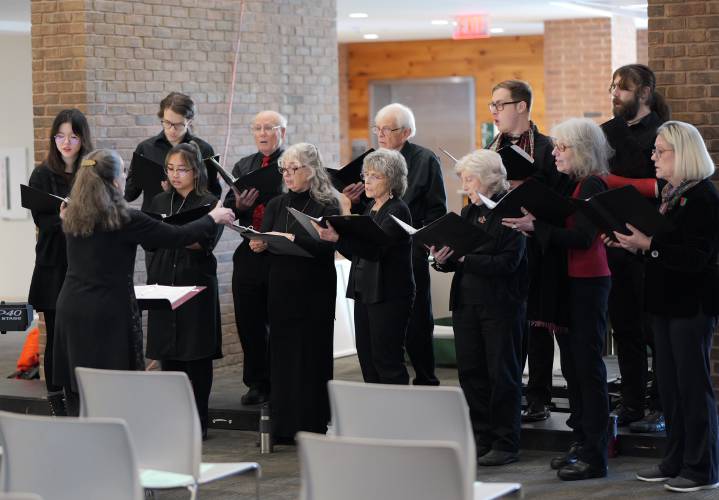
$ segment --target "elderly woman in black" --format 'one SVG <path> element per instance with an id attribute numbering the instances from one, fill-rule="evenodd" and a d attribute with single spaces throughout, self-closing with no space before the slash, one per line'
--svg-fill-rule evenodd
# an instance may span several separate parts
<path id="1" fill-rule="evenodd" d="M 688 492 L 719 487 L 719 448 L 717 432 L 717 410 L 710 373 L 710 354 L 712 337 L 719 313 L 719 194 L 709 178 L 716 170 L 697 129 L 690 124 L 670 120 L 659 128 L 652 157 L 657 177 L 669 182 L 663 189 L 660 211 L 671 224 L 671 230 L 649 237 L 629 225 L 631 236 L 615 233 L 620 246 L 643 257 L 646 263 L 645 280 L 645 307 L 650 315 L 654 334 L 657 374 L 660 395 L 666 419 L 667 441 L 664 458 L 657 467 L 637 473 L 637 479 L 652 482 L 665 482 L 665 488 L 673 491 Z"/>
<path id="2" fill-rule="evenodd" d="M 365 158 L 362 171 L 366 196 L 371 200 L 365 211 L 387 233 L 393 236 L 387 246 L 376 246 L 356 238 L 340 237 L 329 223 L 327 229 L 314 224 L 322 239 L 337 243 L 338 251 L 352 260 L 346 296 L 355 300 L 354 314 L 356 345 L 364 382 L 391 384 L 408 384 L 409 378 L 404 359 L 404 342 L 415 290 L 412 268 L 410 236 L 402 231 L 392 217 L 411 225 L 411 215 L 408 207 L 401 199 L 407 187 L 407 167 L 403 156 L 397 150 L 381 149 L 372 153 Z"/>
<path id="3" fill-rule="evenodd" d="M 310 253 L 312 257 L 269 254 L 268 303 L 268 314 L 270 322 L 270 343 L 272 436 L 276 444 L 293 444 L 295 435 L 299 430 L 325 434 L 330 415 L 327 383 L 333 375 L 333 336 L 336 293 L 336 276 L 333 244 L 317 240 L 308 234 L 290 213 L 288 208 L 293 208 L 312 217 L 319 217 L 339 214 L 338 193 L 332 188 L 319 151 L 313 144 L 299 143 L 288 147 L 278 161 L 286 193 L 271 200 L 266 207 L 262 224 L 262 231 L 284 236 Z M 267 244 L 254 239 L 249 244 L 252 251 L 258 253 L 267 251 Z"/>
<path id="4" fill-rule="evenodd" d="M 460 385 L 468 402 L 477 445 L 478 464 L 486 466 L 504 465 L 518 460 L 520 433 L 521 367 L 520 363 L 522 324 L 525 315 L 528 281 L 525 236 L 503 226 L 501 222 L 483 202 L 481 196 L 498 200 L 509 188 L 501 158 L 495 151 L 478 150 L 460 159 L 455 169 L 471 202 L 461 212 L 462 218 L 490 233 L 494 238 L 467 255 L 454 260 L 451 248 L 431 248 L 435 269 L 444 272 L 455 271 L 451 286 L 450 297 Z"/>

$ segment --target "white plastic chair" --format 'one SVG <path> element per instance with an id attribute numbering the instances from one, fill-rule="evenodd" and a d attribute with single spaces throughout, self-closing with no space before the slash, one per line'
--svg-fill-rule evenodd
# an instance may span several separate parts
<path id="1" fill-rule="evenodd" d="M 455 443 L 436 441 L 407 441 L 333 437 L 302 432 L 297 434 L 298 449 L 301 469 L 303 500 L 466 500 L 462 479 L 459 449 Z"/>
<path id="2" fill-rule="evenodd" d="M 476 447 L 467 404 L 462 390 L 457 387 L 402 386 L 398 385 L 372 384 L 332 380 L 328 384 L 334 432 L 339 436 L 383 439 L 448 441 L 456 444 L 460 449 L 462 476 L 468 491 L 474 491 L 474 499 L 491 499 L 520 490 L 521 483 L 486 483 L 476 481 Z"/>
<path id="3" fill-rule="evenodd" d="M 0 412 L 0 438 L 5 449 L 0 468 L 3 479 L 3 486 L 6 491 L 26 491 L 36 493 L 46 500 L 81 500 L 85 499 L 122 500 L 143 500 L 144 496 L 140 483 L 134 452 L 126 424 L 119 419 L 88 419 L 40 417 Z"/>
<path id="4" fill-rule="evenodd" d="M 147 489 L 187 488 L 191 493 L 191 499 L 196 498 L 198 485 L 254 470 L 256 496 L 259 500 L 259 482 L 262 468 L 255 462 L 219 463 L 202 463 L 201 430 L 192 388 L 186 374 L 179 372 L 140 372 L 92 369 L 77 367 L 76 373 L 80 402 L 80 415 L 88 417 L 114 417 L 123 419 L 127 424 L 135 447 L 142 486 Z"/>

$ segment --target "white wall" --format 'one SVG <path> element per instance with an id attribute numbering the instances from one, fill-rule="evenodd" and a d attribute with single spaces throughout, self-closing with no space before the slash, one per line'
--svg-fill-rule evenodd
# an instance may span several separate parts
<path id="1" fill-rule="evenodd" d="M 31 38 L 30 33 L 10 33 L 0 32 L 0 44 L 3 56 L 3 76 L 0 80 L 0 98 L 2 102 L 3 116 L 0 122 L 0 147 L 21 147 L 28 148 L 30 160 L 34 157 L 33 146 L 32 72 Z M 28 213 L 28 218 L 24 220 L 0 220 L 0 300 L 26 300 L 34 262 L 35 227 Z M 31 171 L 32 165 L 27 167 Z"/>

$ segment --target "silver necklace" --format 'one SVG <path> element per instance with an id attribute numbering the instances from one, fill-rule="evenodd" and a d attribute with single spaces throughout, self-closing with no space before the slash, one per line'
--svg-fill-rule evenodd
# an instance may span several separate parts
<path id="1" fill-rule="evenodd" d="M 175 191 L 174 190 L 171 194 L 170 215 L 173 215 L 174 195 Z M 182 209 L 189 196 L 188 192 L 188 196 L 184 198 L 176 213 L 179 213 Z"/>

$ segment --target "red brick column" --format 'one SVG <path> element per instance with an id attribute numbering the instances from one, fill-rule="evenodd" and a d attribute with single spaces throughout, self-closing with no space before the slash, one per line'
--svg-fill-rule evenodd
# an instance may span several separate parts
<path id="1" fill-rule="evenodd" d="M 649 27 L 648 34 L 649 50 L 649 64 L 657 74 L 658 90 L 666 96 L 674 119 L 688 122 L 698 127 L 715 162 L 719 159 L 719 28 L 719 1 L 648 0 Z M 715 392 L 719 398 L 719 332 L 714 334 L 712 358 L 713 381 Z"/>

